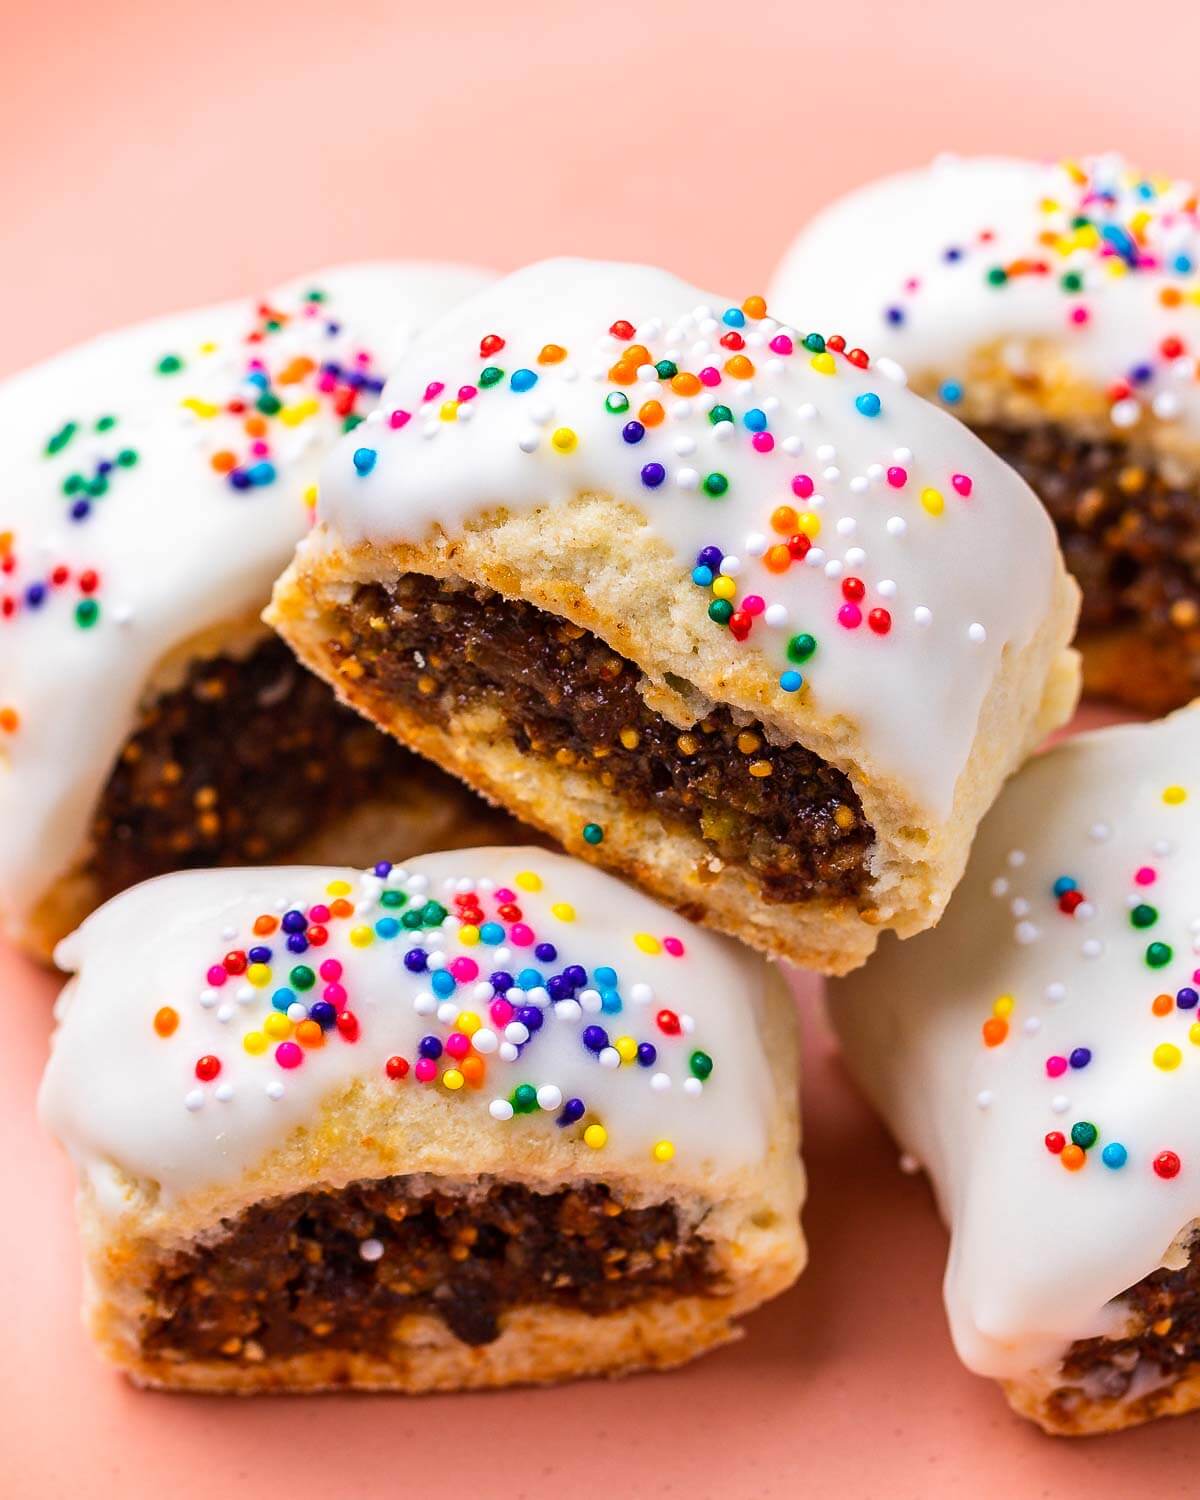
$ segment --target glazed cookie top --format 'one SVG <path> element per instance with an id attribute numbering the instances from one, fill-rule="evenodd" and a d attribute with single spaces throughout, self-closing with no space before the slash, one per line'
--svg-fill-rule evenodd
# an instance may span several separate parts
<path id="1" fill-rule="evenodd" d="M 1029 488 L 957 423 L 906 391 L 860 349 L 776 323 L 759 296 L 729 305 L 655 268 L 561 259 L 528 267 L 451 313 L 411 345 L 388 384 L 380 411 L 329 455 L 322 469 L 318 530 L 309 547 L 423 542 L 496 512 L 520 513 L 567 504 L 582 493 L 604 493 L 635 508 L 677 558 L 680 594 L 661 599 L 664 622 L 693 585 L 713 632 L 726 632 L 767 665 L 775 716 L 801 724 L 810 715 L 858 726 L 867 762 L 900 782 L 935 818 L 947 814 L 1001 657 L 1030 641 L 1051 612 L 1062 571 L 1051 528 Z"/>
<path id="2" fill-rule="evenodd" d="M 775 274 L 770 295 L 792 318 L 819 315 L 899 360 L 915 376 L 929 370 L 940 376 L 940 398 L 951 410 L 970 397 L 970 356 L 981 347 L 999 345 L 1002 359 L 1018 374 L 1025 361 L 1023 343 L 1043 339 L 1063 358 L 1066 370 L 1103 394 L 1113 428 L 1154 427 L 1200 438 L 1200 216 L 1193 184 L 1139 174 L 1119 157 L 1108 155 L 1052 164 L 997 158 L 939 158 L 931 166 L 878 181 L 831 205 L 799 236 Z"/>
<path id="3" fill-rule="evenodd" d="M 693 927 L 640 893 L 587 865 L 533 848 L 490 848 L 434 854 L 362 872 L 311 867 L 184 872 L 150 881 L 113 899 L 59 946 L 58 962 L 74 972 L 41 1094 L 41 1114 L 113 1213 L 126 1203 L 112 1172 L 158 1184 L 169 1199 L 240 1176 L 299 1128 L 314 1126 L 325 1096 L 354 1082 L 396 1096 L 422 1089 L 441 1099 L 450 1138 L 463 1140 L 463 1173 L 475 1171 L 463 1121 L 524 1143 L 542 1134 L 576 1143 L 580 1170 L 603 1175 L 612 1163 L 671 1179 L 761 1164 L 779 1106 L 765 1049 L 766 965 L 727 940 Z"/>
<path id="4" fill-rule="evenodd" d="M 874 963 L 833 990 L 830 1008 L 852 1065 L 902 1144 L 927 1168 L 954 1237 L 945 1289 L 955 1341 L 966 1364 L 1002 1379 L 1053 1365 L 1068 1343 L 1120 1328 L 1120 1313 L 1109 1302 L 1160 1265 L 1200 1204 L 1200 705 L 1152 725 L 1113 728 L 1081 736 L 1035 759 L 1011 782 L 981 828 L 966 875 L 938 928 L 900 945 L 885 938 Z"/>
<path id="5" fill-rule="evenodd" d="M 0 910 L 23 914 L 79 852 L 94 804 L 132 722 L 146 680 L 169 652 L 212 628 L 254 619 L 309 521 L 318 455 L 377 402 L 385 374 L 419 319 L 437 313 L 485 281 L 484 273 L 447 266 L 381 263 L 323 271 L 280 288 L 264 301 L 238 301 L 164 318 L 94 340 L 0 384 L 0 437 L 6 470 L 0 509 Z"/>

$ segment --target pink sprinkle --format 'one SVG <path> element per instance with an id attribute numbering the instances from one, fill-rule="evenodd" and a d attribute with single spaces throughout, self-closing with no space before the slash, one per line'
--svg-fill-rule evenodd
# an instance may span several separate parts
<path id="1" fill-rule="evenodd" d="M 341 962 L 334 958 L 328 958 L 321 963 L 319 970 L 320 977 L 328 981 L 336 981 L 342 977 L 343 969 Z"/>
<path id="2" fill-rule="evenodd" d="M 315 923 L 324 923 L 329 921 L 330 917 L 330 912 L 329 907 L 321 903 L 317 903 L 310 907 L 308 914 L 309 920 Z"/>
<path id="3" fill-rule="evenodd" d="M 677 937 L 669 936 L 663 939 L 663 946 L 666 952 L 672 956 L 678 957 L 683 956 L 685 951 L 683 943 Z"/>
<path id="4" fill-rule="evenodd" d="M 1089 311 L 1084 307 L 1078 306 L 1071 310 L 1070 318 L 1073 323 L 1077 325 L 1082 325 L 1087 323 L 1089 319 Z"/>
<path id="5" fill-rule="evenodd" d="M 467 402 L 473 399 L 478 394 L 477 387 L 470 385 L 464 385 L 459 388 L 457 399 L 461 402 Z"/>
<path id="6" fill-rule="evenodd" d="M 284 1041 L 279 1044 L 275 1052 L 275 1057 L 279 1066 L 285 1069 L 293 1069 L 299 1066 L 303 1060 L 303 1053 L 301 1047 L 293 1041 Z"/>
<path id="7" fill-rule="evenodd" d="M 534 941 L 534 932 L 526 923 L 517 922 L 511 928 L 509 934 L 510 942 L 516 947 L 529 947 Z"/>
<path id="8" fill-rule="evenodd" d="M 444 391 L 445 387 L 444 383 L 439 381 L 429 382 L 426 388 L 423 399 L 426 402 L 434 400 L 437 397 Z"/>
<path id="9" fill-rule="evenodd" d="M 1047 1058 L 1045 1066 L 1047 1075 L 1052 1078 L 1057 1078 L 1066 1072 L 1068 1065 L 1067 1058 L 1057 1055 L 1053 1055 Z"/>
<path id="10" fill-rule="evenodd" d="M 340 983 L 332 982 L 324 986 L 323 996 L 325 1000 L 339 1009 L 343 1007 L 347 999 L 347 991 Z"/>
<path id="11" fill-rule="evenodd" d="M 840 608 L 838 614 L 838 622 L 847 629 L 854 629 L 861 625 L 862 619 L 862 612 L 857 604 L 846 602 Z"/>
<path id="12" fill-rule="evenodd" d="M 207 971 L 206 977 L 209 985 L 217 987 L 225 984 L 228 977 L 227 972 L 222 965 L 213 965 Z"/>
<path id="13" fill-rule="evenodd" d="M 791 483 L 793 493 L 799 498 L 807 499 L 814 493 L 815 485 L 811 477 L 804 473 L 800 473 L 793 476 Z"/>
<path id="14" fill-rule="evenodd" d="M 470 1050 L 471 1044 L 470 1039 L 464 1034 L 460 1032 L 452 1032 L 447 1037 L 444 1044 L 447 1053 L 456 1058 L 465 1057 Z"/>
<path id="15" fill-rule="evenodd" d="M 1152 867 L 1143 866 L 1138 869 L 1135 874 L 1135 881 L 1138 885 L 1145 886 L 1151 885 L 1155 882 L 1157 877 L 1156 872 Z"/>
<path id="16" fill-rule="evenodd" d="M 450 971 L 456 980 L 460 982 L 469 982 L 474 980 L 478 977 L 479 971 L 478 963 L 470 957 L 461 956 L 454 959 L 449 965 Z"/>
<path id="17" fill-rule="evenodd" d="M 904 289 L 908 292 L 914 292 L 919 289 L 920 283 L 919 278 L 913 277 L 908 277 L 904 283 Z"/>
<path id="18" fill-rule="evenodd" d="M 498 997 L 492 1001 L 489 1012 L 493 1023 L 502 1028 L 506 1026 L 511 1021 L 514 1014 L 514 1007 L 504 997 Z"/>
<path id="19" fill-rule="evenodd" d="M 756 617 L 765 610 L 765 601 L 760 595 L 748 595 L 742 600 L 741 607 L 746 613 Z"/>
<path id="20" fill-rule="evenodd" d="M 397 408 L 390 413 L 389 420 L 390 428 L 398 430 L 405 426 L 411 419 L 411 413 L 405 410 Z"/>
<path id="21" fill-rule="evenodd" d="M 496 890 L 495 894 L 495 898 L 498 904 L 503 905 L 514 903 L 516 899 L 515 893 L 510 889 L 506 887 Z"/>
<path id="22" fill-rule="evenodd" d="M 269 444 L 265 441 L 260 439 L 253 442 L 251 446 L 251 450 L 253 455 L 260 458 L 268 455 L 270 451 Z"/>
<path id="23" fill-rule="evenodd" d="M 757 452 L 764 453 L 771 452 L 776 444 L 772 433 L 760 431 L 753 434 L 752 445 Z"/>
<path id="24" fill-rule="evenodd" d="M 888 469 L 887 474 L 887 482 L 894 488 L 900 489 L 907 483 L 908 477 L 907 471 L 903 468 L 898 466 L 893 466 Z"/>
<path id="25" fill-rule="evenodd" d="M 719 385 L 721 382 L 721 377 L 719 371 L 713 367 L 709 366 L 700 370 L 699 374 L 699 378 L 705 386 L 712 387 Z"/>
<path id="26" fill-rule="evenodd" d="M 436 1077 L 437 1070 L 435 1060 L 428 1058 L 420 1058 L 415 1064 L 413 1069 L 416 1080 L 423 1083 L 428 1083 Z"/>
<path id="27" fill-rule="evenodd" d="M 967 497 L 972 493 L 973 486 L 973 482 L 969 476 L 962 474 L 954 474 L 952 477 L 952 487 L 960 496 Z"/>
<path id="28" fill-rule="evenodd" d="M 336 387 L 336 380 L 334 374 L 329 371 L 324 371 L 319 375 L 317 384 L 320 391 L 327 394 L 333 391 Z"/>
<path id="29" fill-rule="evenodd" d="M 793 354 L 794 348 L 792 339 L 787 334 L 778 334 L 770 340 L 769 348 L 776 354 L 787 356 Z"/>

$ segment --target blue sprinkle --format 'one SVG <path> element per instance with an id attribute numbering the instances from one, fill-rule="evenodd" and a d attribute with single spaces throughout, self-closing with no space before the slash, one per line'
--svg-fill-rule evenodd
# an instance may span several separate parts
<path id="1" fill-rule="evenodd" d="M 793 693 L 799 690 L 803 683 L 803 677 L 797 672 L 789 670 L 782 673 L 779 680 L 780 687 L 786 692 Z"/>
<path id="2" fill-rule="evenodd" d="M 879 396 L 873 392 L 865 392 L 856 398 L 855 405 L 859 412 L 865 416 L 873 418 L 878 415 L 881 409 L 881 402 Z"/>
<path id="3" fill-rule="evenodd" d="M 537 383 L 538 377 L 536 373 L 528 369 L 522 368 L 513 372 L 510 378 L 510 388 L 515 392 L 521 393 L 530 390 Z"/>
<path id="4" fill-rule="evenodd" d="M 955 381 L 949 380 L 944 382 L 940 388 L 939 395 L 943 402 L 949 405 L 956 405 L 962 400 L 963 390 L 961 384 Z"/>
<path id="5" fill-rule="evenodd" d="M 556 1120 L 556 1124 L 561 1127 L 568 1126 L 578 1121 L 585 1112 L 585 1106 L 583 1100 L 576 1098 L 572 1098 L 565 1101 L 561 1112 Z"/>
<path id="6" fill-rule="evenodd" d="M 294 954 L 304 954 L 308 949 L 309 945 L 308 940 L 304 933 L 297 932 L 289 934 L 286 943 L 288 951 Z"/>
<path id="7" fill-rule="evenodd" d="M 354 451 L 353 458 L 353 463 L 358 475 L 364 476 L 370 473 L 375 467 L 377 460 L 377 451 L 369 448 L 363 447 Z"/>
<path id="8" fill-rule="evenodd" d="M 273 993 L 272 1002 L 275 1009 L 281 1012 L 286 1012 L 289 1007 L 296 999 L 295 992 L 288 988 L 280 988 Z"/>
<path id="9" fill-rule="evenodd" d="M 417 1050 L 421 1057 L 435 1060 L 441 1056 L 443 1049 L 442 1041 L 434 1035 L 426 1035 L 420 1039 Z"/>
<path id="10" fill-rule="evenodd" d="M 637 444 L 642 440 L 645 434 L 645 427 L 639 422 L 635 420 L 626 423 L 622 430 L 622 435 L 625 442 L 629 444 Z"/>
<path id="11" fill-rule="evenodd" d="M 332 1028 L 336 1022 L 337 1014 L 335 1007 L 327 1001 L 320 1000 L 313 1003 L 309 1008 L 309 1018 L 317 1023 L 324 1031 Z"/>
<path id="12" fill-rule="evenodd" d="M 245 476 L 251 486 L 263 486 L 274 482 L 276 475 L 276 470 L 273 464 L 264 460 L 253 465 L 245 471 Z"/>
<path id="13" fill-rule="evenodd" d="M 41 606 L 45 599 L 47 590 L 45 584 L 38 582 L 28 586 L 24 593 L 27 606 L 35 609 Z"/>
<path id="14" fill-rule="evenodd" d="M 765 412 L 757 408 L 751 408 L 744 414 L 743 421 L 746 428 L 754 432 L 762 431 L 767 428 L 768 420 Z"/>
<path id="15" fill-rule="evenodd" d="M 1178 1008 L 1186 1010 L 1195 1008 L 1200 1000 L 1200 992 L 1190 986 L 1185 986 L 1176 993 L 1176 1003 Z"/>
<path id="16" fill-rule="evenodd" d="M 950 263 L 955 263 L 961 260 L 963 256 L 963 252 L 961 248 L 955 246 L 951 246 L 946 249 L 943 254 L 943 259 Z"/>
<path id="17" fill-rule="evenodd" d="M 526 991 L 543 985 L 543 976 L 540 971 L 531 967 L 527 967 L 519 972 L 516 979 L 516 983 L 519 988 Z"/>
<path id="18" fill-rule="evenodd" d="M 266 964 L 271 960 L 271 949 L 266 946 L 255 946 L 250 948 L 247 955 L 249 962 Z"/>
<path id="19" fill-rule="evenodd" d="M 267 375 L 261 371 L 253 371 L 247 377 L 247 382 L 264 391 L 268 388 L 269 383 Z"/>
<path id="20" fill-rule="evenodd" d="M 1053 893 L 1057 898 L 1069 892 L 1077 889 L 1077 882 L 1073 877 L 1067 876 L 1060 876 L 1053 884 Z"/>
<path id="21" fill-rule="evenodd" d="M 1069 1063 L 1072 1069 L 1081 1069 L 1087 1066 L 1092 1058 L 1091 1049 L 1084 1047 L 1080 1047 L 1072 1050 L 1069 1056 Z"/>
<path id="22" fill-rule="evenodd" d="M 383 917 L 375 925 L 375 930 L 378 936 L 385 940 L 393 939 L 401 932 L 400 923 L 393 917 Z"/>
<path id="23" fill-rule="evenodd" d="M 733 307 L 728 307 L 723 315 L 722 320 L 726 325 L 736 328 L 740 328 L 744 326 L 746 321 L 745 315 L 740 308 Z"/>
<path id="24" fill-rule="evenodd" d="M 666 471 L 662 463 L 652 462 L 642 467 L 640 476 L 643 484 L 649 488 L 657 488 L 665 481 Z"/>
<path id="25" fill-rule="evenodd" d="M 657 1060 L 657 1049 L 653 1044 L 644 1042 L 637 1047 L 637 1061 L 641 1067 L 652 1067 Z"/>
<path id="26" fill-rule="evenodd" d="M 708 567 L 714 574 L 721 564 L 724 555 L 721 549 L 711 545 L 705 547 L 698 553 L 696 561 L 698 566 Z"/>
<path id="27" fill-rule="evenodd" d="M 621 1012 L 623 1008 L 621 997 L 617 990 L 610 988 L 606 988 L 601 991 L 601 1007 L 603 1012 L 613 1014 Z"/>
<path id="28" fill-rule="evenodd" d="M 1175 257 L 1173 264 L 1173 269 L 1180 274 L 1189 274 L 1194 268 L 1194 263 L 1191 257 L 1185 253 L 1181 253 Z"/>
<path id="29" fill-rule="evenodd" d="M 480 928 L 480 941 L 487 945 L 494 946 L 500 944 L 504 937 L 504 928 L 497 922 L 485 922 Z"/>
<path id="30" fill-rule="evenodd" d="M 1128 1157 L 1127 1149 L 1118 1142 L 1110 1142 L 1103 1149 L 1101 1156 L 1103 1163 L 1112 1170 L 1120 1169 L 1126 1164 Z"/>
<path id="31" fill-rule="evenodd" d="M 609 1044 L 608 1034 L 603 1028 L 595 1025 L 590 1025 L 583 1029 L 581 1036 L 582 1042 L 586 1049 L 597 1054 Z"/>
<path id="32" fill-rule="evenodd" d="M 430 985 L 435 995 L 441 998 L 446 998 L 453 994 L 457 987 L 457 983 L 452 973 L 447 968 L 433 971 L 430 980 Z"/>
<path id="33" fill-rule="evenodd" d="M 608 987 L 615 987 L 618 982 L 617 972 L 609 966 L 597 966 L 593 973 L 593 978 L 597 985 Z"/>
<path id="34" fill-rule="evenodd" d="M 693 571 L 691 576 L 693 583 L 701 587 L 707 587 L 711 585 L 714 576 L 712 570 L 706 566 L 698 566 Z"/>
<path id="35" fill-rule="evenodd" d="M 246 471 L 240 468 L 235 468 L 228 474 L 228 482 L 235 490 L 245 490 L 251 487 L 253 482 Z"/>
<path id="36" fill-rule="evenodd" d="M 404 958 L 404 963 L 407 970 L 416 973 L 425 972 L 427 968 L 427 954 L 423 949 L 414 948 L 406 951 Z"/>
<path id="37" fill-rule="evenodd" d="M 889 306 L 885 311 L 885 318 L 888 323 L 893 326 L 897 326 L 903 323 L 905 316 L 903 310 L 897 306 Z"/>
<path id="38" fill-rule="evenodd" d="M 92 506 L 88 500 L 80 499 L 74 502 L 70 509 L 70 516 L 72 520 L 78 522 L 84 520 L 89 514 Z"/>
<path id="39" fill-rule="evenodd" d="M 557 950 L 554 944 L 547 942 L 540 942 L 535 946 L 534 953 L 539 962 L 548 963 L 554 962 L 557 957 Z"/>

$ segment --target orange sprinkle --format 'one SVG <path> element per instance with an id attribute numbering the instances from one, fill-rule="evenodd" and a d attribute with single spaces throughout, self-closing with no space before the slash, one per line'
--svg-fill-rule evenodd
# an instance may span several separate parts
<path id="1" fill-rule="evenodd" d="M 1152 1012 L 1157 1016 L 1163 1016 L 1171 1013 L 1174 1007 L 1174 1002 L 1171 996 L 1165 993 L 1157 995 L 1152 1003 Z"/>
<path id="2" fill-rule="evenodd" d="M 645 346 L 638 344 L 630 344 L 622 353 L 621 358 L 636 367 L 647 365 L 653 362 L 649 351 Z"/>
<path id="3" fill-rule="evenodd" d="M 787 546 L 783 544 L 778 544 L 769 548 L 764 555 L 764 564 L 768 571 L 775 573 L 781 573 L 786 572 L 792 561 L 791 555 Z"/>
<path id="4" fill-rule="evenodd" d="M 229 472 L 236 467 L 237 462 L 236 455 L 228 450 L 220 450 L 212 455 L 210 462 L 212 467 L 216 472 L 224 474 Z"/>
<path id="5" fill-rule="evenodd" d="M 154 1029 L 160 1037 L 166 1038 L 172 1035 L 178 1027 L 179 1021 L 179 1014 L 172 1006 L 163 1006 L 155 1014 L 153 1023 Z"/>
<path id="6" fill-rule="evenodd" d="M 278 383 L 284 385 L 299 383 L 316 368 L 315 361 L 307 356 L 295 356 L 276 377 Z"/>
<path id="7" fill-rule="evenodd" d="M 726 361 L 724 366 L 725 372 L 735 379 L 750 379 L 755 373 L 755 368 L 751 360 L 743 354 L 736 354 Z"/>
<path id="8" fill-rule="evenodd" d="M 253 925 L 253 930 L 256 935 L 264 936 L 272 934 L 278 927 L 279 923 L 277 918 L 270 914 L 264 914 L 257 917 Z"/>
<path id="9" fill-rule="evenodd" d="M 330 905 L 330 911 L 332 916 L 340 918 L 348 917 L 353 914 L 355 909 L 353 904 L 344 898 L 337 898 Z"/>
<path id="10" fill-rule="evenodd" d="M 485 1080 L 486 1068 L 482 1058 L 472 1054 L 462 1059 L 459 1065 L 459 1069 L 468 1085 L 473 1088 L 479 1088 Z"/>
<path id="11" fill-rule="evenodd" d="M 782 535 L 790 536 L 796 532 L 799 522 L 798 513 L 791 505 L 780 505 L 772 513 L 770 520 L 771 528 Z"/>
<path id="12" fill-rule="evenodd" d="M 295 1034 L 295 1038 L 301 1045 L 311 1048 L 316 1048 L 322 1046 L 324 1042 L 324 1033 L 320 1025 L 315 1020 L 307 1019 L 298 1023 Z"/>
<path id="13" fill-rule="evenodd" d="M 267 432 L 267 423 L 264 417 L 260 415 L 252 415 L 247 417 L 243 425 L 247 435 L 255 438 L 264 436 Z"/>
<path id="14" fill-rule="evenodd" d="M 637 366 L 624 357 L 609 369 L 609 379 L 614 383 L 620 385 L 631 385 L 637 382 Z"/>
<path id="15" fill-rule="evenodd" d="M 749 317 L 756 319 L 760 319 L 766 315 L 767 305 L 765 298 L 760 295 L 751 295 L 745 299 L 742 305 L 743 312 Z"/>
<path id="16" fill-rule="evenodd" d="M 551 343 L 544 346 L 539 353 L 537 362 L 545 364 L 554 364 L 562 362 L 567 357 L 567 351 L 564 347 Z"/>
<path id="17" fill-rule="evenodd" d="M 1162 305 L 1168 307 L 1176 307 L 1182 304 L 1183 299 L 1181 291 L 1177 288 L 1167 287 L 1160 290 L 1159 299 Z"/>
<path id="18" fill-rule="evenodd" d="M 1083 1149 L 1074 1143 L 1069 1143 L 1063 1149 L 1060 1156 L 1063 1167 L 1070 1171 L 1078 1171 L 1085 1165 L 1086 1155 Z"/>
<path id="19" fill-rule="evenodd" d="M 693 396 L 699 393 L 701 389 L 701 383 L 698 377 L 690 372 L 679 372 L 672 378 L 670 383 L 672 391 L 676 394 L 685 397 Z"/>
<path id="20" fill-rule="evenodd" d="M 983 1024 L 982 1031 L 985 1044 L 989 1047 L 998 1046 L 1006 1040 L 1009 1032 L 1008 1022 L 1002 1018 L 994 1016 L 989 1018 Z"/>
<path id="21" fill-rule="evenodd" d="M 638 413 L 640 421 L 647 427 L 653 427 L 661 424 L 665 416 L 664 407 L 656 400 L 649 400 L 642 405 Z"/>
<path id="22" fill-rule="evenodd" d="M 0 731 L 7 733 L 15 733 L 20 725 L 20 717 L 16 709 L 9 706 L 0 708 Z"/>

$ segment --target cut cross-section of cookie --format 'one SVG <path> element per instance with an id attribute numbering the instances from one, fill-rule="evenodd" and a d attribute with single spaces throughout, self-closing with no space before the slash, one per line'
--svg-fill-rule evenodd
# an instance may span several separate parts
<path id="1" fill-rule="evenodd" d="M 934 923 L 958 877 L 976 824 L 1006 775 L 1074 703 L 1076 662 L 1067 649 L 1078 599 L 1034 494 L 959 424 L 901 388 L 861 350 L 773 322 L 760 297 L 730 307 L 653 268 L 560 260 L 531 267 L 480 294 L 414 341 L 388 385 L 380 410 L 325 460 L 315 527 L 277 587 L 268 618 L 303 659 L 369 718 L 579 854 L 627 875 L 682 912 L 807 966 L 838 973 L 864 961 L 883 927 L 909 934 Z"/>
<path id="2" fill-rule="evenodd" d="M 89 1324 L 104 1354 L 141 1383 L 191 1390 L 449 1389 L 531 1382 L 676 1364 L 736 1336 L 738 1316 L 791 1284 L 802 1268 L 794 1002 L 778 970 L 592 867 L 538 849 L 504 848 L 435 854 L 363 872 L 311 867 L 180 872 L 115 897 L 59 948 L 59 963 L 73 970 L 41 1095 L 41 1115 L 75 1160 L 87 1267 Z"/>
<path id="3" fill-rule="evenodd" d="M 950 159 L 863 187 L 818 215 L 790 249 L 772 282 L 771 301 L 790 318 L 830 317 L 844 333 L 901 362 L 916 388 L 959 416 L 1038 491 L 1058 529 L 1067 563 L 1083 588 L 1081 644 L 1087 689 L 1150 712 L 1165 712 L 1200 693 L 1200 219 L 1194 185 L 1138 172 L 1117 156 L 1096 156 L 1055 164 L 994 158 Z"/>
<path id="4" fill-rule="evenodd" d="M 1200 704 L 1153 725 L 1113 728 L 1081 736 L 1037 758 L 1010 783 L 980 830 L 967 873 L 938 929 L 901 946 L 887 940 L 866 970 L 832 987 L 829 1007 L 851 1068 L 904 1147 L 927 1169 L 953 1238 L 944 1290 L 956 1349 L 971 1370 L 1001 1380 L 1012 1405 L 1053 1433 L 1105 1432 L 1200 1406 L 1200 1011 Z"/>
<path id="5" fill-rule="evenodd" d="M 392 361 L 417 324 L 487 282 L 484 273 L 451 266 L 382 264 L 330 269 L 279 288 L 266 301 L 240 301 L 172 316 L 99 338 L 0 384 L 6 470 L 0 505 L 0 919 L 42 956 L 97 903 L 139 879 L 187 866 L 308 858 L 366 859 L 382 839 L 399 852 L 481 840 L 488 824 L 461 831 L 482 810 L 461 789 L 339 708 L 258 620 L 273 580 L 310 524 L 319 456 L 374 406 Z"/>

